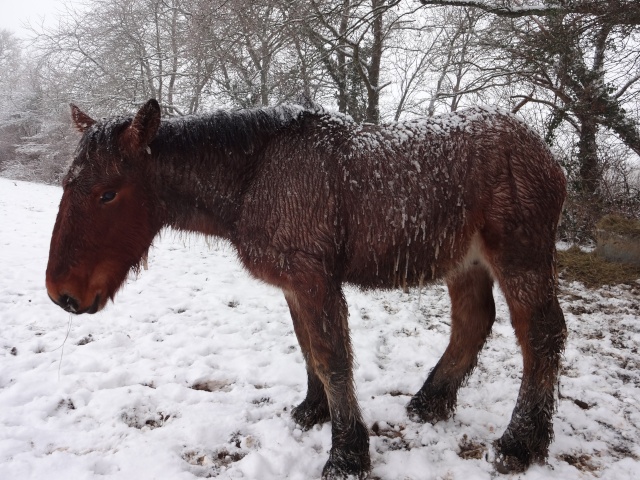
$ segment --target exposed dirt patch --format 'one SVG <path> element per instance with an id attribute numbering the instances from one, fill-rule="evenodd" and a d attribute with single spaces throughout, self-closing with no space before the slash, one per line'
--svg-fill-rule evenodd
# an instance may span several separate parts
<path id="1" fill-rule="evenodd" d="M 57 410 L 64 410 L 66 411 L 75 410 L 76 408 L 72 400 L 68 398 L 66 399 L 61 399 L 58 404 L 57 406 Z"/>
<path id="2" fill-rule="evenodd" d="M 411 397 L 413 394 L 408 392 L 404 392 L 397 390 L 393 390 L 387 393 L 392 397 L 403 396 L 407 396 Z"/>
<path id="3" fill-rule="evenodd" d="M 458 453 L 459 457 L 466 460 L 471 459 L 480 459 L 484 457 L 487 451 L 487 447 L 484 442 L 468 438 L 468 437 L 465 433 L 459 443 L 459 447 L 460 451 Z"/>
<path id="4" fill-rule="evenodd" d="M 412 444 L 404 438 L 403 434 L 405 427 L 404 425 L 396 425 L 388 424 L 385 422 L 375 422 L 372 426 L 370 432 L 372 436 L 376 436 L 381 438 L 382 448 L 378 450 L 409 450 L 412 448 Z"/>
<path id="5" fill-rule="evenodd" d="M 94 341 L 94 339 L 91 334 L 89 334 L 78 341 L 77 344 L 78 346 L 82 346 L 92 342 Z"/>
<path id="6" fill-rule="evenodd" d="M 593 472 L 598 470 L 599 468 L 592 460 L 592 456 L 584 454 L 580 455 L 576 454 L 562 454 L 558 456 L 559 459 L 568 463 L 573 466 L 579 470 L 589 472 Z"/>
<path id="7" fill-rule="evenodd" d="M 230 465 L 240 460 L 246 456 L 246 452 L 238 451 L 229 452 L 225 447 L 219 450 L 205 453 L 193 450 L 185 452 L 182 457 L 189 465 L 193 466 L 192 473 L 197 476 L 203 478 L 212 478 L 217 476 L 225 470 Z"/>
<path id="8" fill-rule="evenodd" d="M 133 409 L 122 413 L 121 418 L 125 424 L 132 428 L 153 430 L 153 429 L 162 427 L 173 418 L 175 418 L 177 415 L 160 411 L 155 412 L 149 411 L 141 411 L 135 408 Z"/>
<path id="9" fill-rule="evenodd" d="M 191 387 L 192 389 L 201 391 L 214 392 L 220 391 L 225 392 L 229 392 L 233 386 L 230 382 L 222 380 L 205 380 L 194 383 Z"/>
<path id="10" fill-rule="evenodd" d="M 227 445 L 224 445 L 214 450 L 187 450 L 182 455 L 183 460 L 191 466 L 190 471 L 196 476 L 203 478 L 209 478 L 216 477 L 223 473 L 230 465 L 243 459 L 251 450 L 260 447 L 260 442 L 256 438 L 250 435 L 244 435 L 240 432 L 234 432 L 230 437 Z"/>

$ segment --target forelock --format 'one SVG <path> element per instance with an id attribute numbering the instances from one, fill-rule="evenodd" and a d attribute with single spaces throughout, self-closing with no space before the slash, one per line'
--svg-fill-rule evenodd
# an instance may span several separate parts
<path id="1" fill-rule="evenodd" d="M 129 117 L 112 117 L 114 118 L 104 119 L 98 121 L 84 132 L 76 148 L 63 181 L 64 185 L 76 181 L 80 176 L 82 172 L 86 172 L 88 168 L 97 167 L 103 171 L 108 171 L 111 164 L 115 161 L 121 162 L 122 157 L 118 141 L 120 135 L 130 124 L 133 118 Z"/>

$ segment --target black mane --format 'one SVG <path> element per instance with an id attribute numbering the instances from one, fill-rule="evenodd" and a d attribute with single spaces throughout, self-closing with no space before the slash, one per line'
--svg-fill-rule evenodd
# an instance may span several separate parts
<path id="1" fill-rule="evenodd" d="M 260 149 L 268 139 L 280 131 L 298 127 L 303 117 L 314 112 L 293 105 L 285 105 L 274 107 L 227 111 L 221 110 L 205 115 L 196 115 L 166 119 L 162 121 L 157 135 L 150 145 L 151 149 L 169 153 L 177 149 L 181 150 L 187 146 L 199 152 L 205 145 L 208 155 L 220 156 L 219 160 L 227 159 L 232 160 L 252 155 Z"/>

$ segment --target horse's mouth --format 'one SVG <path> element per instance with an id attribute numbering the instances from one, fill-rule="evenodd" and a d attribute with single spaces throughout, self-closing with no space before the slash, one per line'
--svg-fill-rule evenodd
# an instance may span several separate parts
<path id="1" fill-rule="evenodd" d="M 84 314 L 84 313 L 93 314 L 97 312 L 101 309 L 101 298 L 99 294 L 95 296 L 93 303 L 89 307 L 82 309 L 79 308 L 78 303 L 74 298 L 67 295 L 62 295 L 60 299 L 56 300 L 50 295 L 48 295 L 52 302 L 59 306 L 64 310 L 70 313 L 77 315 Z"/>

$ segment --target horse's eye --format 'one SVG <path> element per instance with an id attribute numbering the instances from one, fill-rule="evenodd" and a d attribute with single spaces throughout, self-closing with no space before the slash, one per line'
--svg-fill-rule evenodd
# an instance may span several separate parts
<path id="1" fill-rule="evenodd" d="M 101 202 L 103 203 L 107 203 L 113 200 L 116 196 L 116 192 L 112 191 L 108 191 L 104 193 L 103 193 L 100 199 Z"/>

